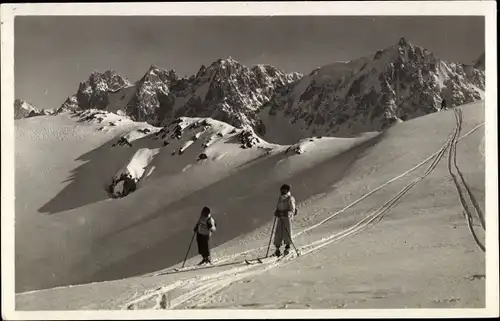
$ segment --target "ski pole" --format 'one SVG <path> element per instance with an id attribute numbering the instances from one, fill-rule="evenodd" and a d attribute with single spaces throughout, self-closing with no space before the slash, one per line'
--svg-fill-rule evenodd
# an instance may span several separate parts
<path id="1" fill-rule="evenodd" d="M 192 245 L 196 232 L 194 232 L 190 242 L 189 247 L 187 252 L 183 263 L 182 268 L 184 268 L 186 261 L 190 251 L 190 249 Z"/>
<path id="2" fill-rule="evenodd" d="M 272 227 L 272 228 L 271 232 L 268 246 L 266 254 L 266 257 L 268 257 L 269 251 L 271 244 L 272 238 L 274 233 L 274 229 L 276 224 L 277 217 L 275 217 L 274 220 Z"/>
<path id="3" fill-rule="evenodd" d="M 282 225 L 285 229 L 289 237 L 291 243 L 293 247 L 297 254 L 297 256 L 300 256 L 300 254 L 296 247 L 295 246 L 294 242 L 293 241 L 290 233 L 288 229 L 285 224 L 282 224 Z"/>

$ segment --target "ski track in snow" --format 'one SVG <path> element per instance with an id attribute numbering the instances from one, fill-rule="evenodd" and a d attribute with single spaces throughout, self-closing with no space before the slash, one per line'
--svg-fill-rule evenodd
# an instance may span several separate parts
<path id="1" fill-rule="evenodd" d="M 461 178 L 462 182 L 466 189 L 476 211 L 476 213 L 480 220 L 482 225 L 483 229 L 485 228 L 484 223 L 483 215 L 475 198 L 468 187 L 461 173 L 456 161 L 456 137 L 452 142 L 448 157 L 448 170 L 452 178 L 459 197 L 460 202 L 464 211 L 464 214 L 467 220 L 467 224 L 470 232 L 475 242 L 482 251 L 485 252 L 485 246 L 480 242 L 476 233 L 473 227 L 473 219 L 468 205 L 465 199 L 464 194 L 461 187 L 457 177 L 452 170 L 452 161 L 453 159 L 454 166 Z M 460 133 L 462 121 L 462 114 L 460 109 L 454 109 L 454 115 L 456 119 L 458 129 L 456 130 Z"/>
<path id="2" fill-rule="evenodd" d="M 174 309 L 196 307 L 204 304 L 216 293 L 243 279 L 262 273 L 296 258 L 296 255 L 290 255 L 281 260 L 276 259 L 260 264 L 254 264 L 237 267 L 203 276 L 196 276 L 189 279 L 177 281 L 154 292 L 148 292 L 137 298 L 123 305 L 123 309 L 134 309 L 143 302 L 156 297 L 157 304 L 152 309 L 167 308 Z M 457 118 L 456 126 L 445 144 L 435 153 L 409 170 L 381 185 L 339 211 L 334 213 L 322 221 L 295 234 L 294 237 L 305 233 L 321 225 L 391 183 L 407 175 L 432 160 L 427 170 L 407 185 L 375 211 L 368 214 L 354 225 L 340 232 L 302 246 L 298 249 L 301 256 L 313 253 L 330 244 L 357 233 L 371 224 L 382 219 L 383 215 L 393 207 L 399 200 L 406 193 L 421 180 L 428 176 L 439 163 L 448 148 L 451 155 L 457 152 L 454 148 L 459 140 L 466 137 L 485 124 L 483 122 L 459 138 L 462 120 Z M 224 257 L 217 261 L 218 265 L 241 256 L 265 248 L 260 247 Z M 165 302 L 165 296 L 172 290 L 179 290 L 184 293 L 168 302 L 168 307 L 157 302 Z M 143 277 L 165 274 L 169 271 L 162 271 L 142 276 Z"/>

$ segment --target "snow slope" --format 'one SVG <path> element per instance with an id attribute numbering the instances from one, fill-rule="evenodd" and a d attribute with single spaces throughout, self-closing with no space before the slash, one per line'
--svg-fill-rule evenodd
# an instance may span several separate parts
<path id="1" fill-rule="evenodd" d="M 202 207 L 208 204 L 226 225 L 237 224 L 233 229 L 223 229 L 214 240 L 214 244 L 221 244 L 264 223 L 267 219 L 267 210 L 274 202 L 274 190 L 286 179 L 351 146 L 362 142 L 370 137 L 335 141 L 327 145 L 319 144 L 317 149 L 311 148 L 299 159 L 295 153 L 285 153 L 288 146 L 273 145 L 259 139 L 252 130 L 238 129 L 213 119 L 182 118 L 162 128 L 131 121 L 129 117 L 93 109 L 85 111 L 16 121 L 16 263 L 17 269 L 16 292 L 64 285 L 120 278 L 153 271 L 180 262 L 185 250 L 177 245 L 189 241 L 193 225 Z M 237 198 L 267 199 L 243 210 L 238 208 Z M 131 193 L 123 193 L 126 184 L 135 186 L 136 190 Z M 129 180 L 121 179 L 123 173 L 134 181 L 133 185 Z M 199 159 L 202 152 L 207 159 Z M 166 254 L 158 257 L 158 250 Z"/>
<path id="2" fill-rule="evenodd" d="M 185 188 L 197 176 L 189 176 L 189 171 L 179 174 L 183 179 L 172 182 L 176 175 L 152 181 L 123 199 L 94 202 L 80 208 L 45 216 L 22 207 L 23 202 L 16 203 L 16 215 L 27 218 L 16 225 L 16 232 L 24 233 L 33 227 L 33 217 L 47 230 L 56 219 L 61 224 L 42 236 L 33 232 L 31 241 L 45 248 L 53 234 L 64 228 L 71 229 L 71 237 L 53 244 L 66 245 L 65 255 L 86 254 L 87 261 L 76 257 L 70 273 L 59 269 L 57 278 L 43 284 L 25 283 L 17 292 L 32 288 L 130 277 L 120 280 L 22 293 L 16 295 L 16 308 L 23 310 L 211 308 L 429 308 L 485 307 L 484 255 L 471 236 L 448 167 L 448 148 L 426 177 L 425 171 L 433 155 L 437 156 L 455 131 L 456 123 L 453 109 L 395 125 L 382 134 L 352 139 L 321 138 L 303 141 L 295 146 L 277 146 L 268 153 L 257 153 L 260 149 L 239 149 L 254 154 L 231 167 L 232 175 L 222 177 L 228 166 L 221 166 L 209 184 L 198 178 L 195 188 Z M 299 205 L 299 213 L 294 222 L 295 244 L 303 255 L 282 262 L 248 266 L 237 262 L 265 254 L 279 184 L 290 181 Z M 478 148 L 484 136 L 484 104 L 479 102 L 459 107 L 463 112 L 463 121 L 457 148 L 458 165 L 480 207 L 484 209 L 484 160 Z M 201 206 L 206 204 L 212 207 L 219 227 L 214 236 L 214 256 L 217 262 L 234 263 L 226 266 L 168 275 L 168 267 L 182 260 L 191 236 L 192 225 Z M 372 216 L 373 223 L 360 230 L 366 217 L 403 190 L 406 185 L 411 187 L 387 212 Z M 23 120 L 24 124 L 16 124 L 17 144 L 27 145 L 30 120 Z M 28 176 L 34 182 L 43 182 L 36 173 L 20 166 L 16 179 L 16 187 L 25 182 Z M 45 201 L 43 192 L 23 185 L 41 204 Z M 129 276 L 166 268 L 163 275 L 138 277 Z M 186 192 L 172 202 L 173 186 Z M 474 224 L 480 241 L 485 242 L 477 218 Z M 61 132 L 69 120 L 61 118 L 55 127 Z M 40 279 L 48 276 L 48 271 L 31 271 Z M 198 140 L 176 159 L 188 156 Z M 60 278 L 65 272 L 79 278 Z M 190 258 L 187 265 L 195 264 L 199 258 Z M 17 156 L 22 165 L 26 151 Z M 96 131 L 96 145 L 103 134 Z M 26 254 L 26 248 L 16 249 L 17 253 Z M 298 146 L 304 154 L 295 153 Z M 85 227 L 75 222 L 86 221 Z M 50 264 L 50 255 L 44 259 Z M 95 263 L 103 265 L 96 270 Z"/>

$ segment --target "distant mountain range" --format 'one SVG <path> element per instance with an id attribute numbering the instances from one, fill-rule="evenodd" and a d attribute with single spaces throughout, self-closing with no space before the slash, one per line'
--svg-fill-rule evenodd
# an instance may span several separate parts
<path id="1" fill-rule="evenodd" d="M 16 99 L 14 103 L 14 119 L 19 119 L 37 116 L 44 115 L 49 115 L 53 113 L 50 111 L 40 110 L 36 108 L 29 102 L 25 100 L 21 99 Z"/>
<path id="2" fill-rule="evenodd" d="M 429 51 L 424 48 L 412 45 L 402 37 L 397 44 L 386 49 L 377 51 L 373 56 L 360 58 L 346 63 L 336 63 L 319 68 L 298 81 L 278 90 L 263 108 L 261 116 L 265 113 L 278 116 L 282 115 L 302 129 L 307 129 L 314 134 L 318 133 L 339 136 L 350 136 L 361 132 L 381 130 L 393 123 L 410 119 L 437 111 L 444 98 L 450 107 L 481 99 L 485 88 L 485 76 L 483 71 L 474 66 L 447 62 L 436 57 Z"/>
<path id="3" fill-rule="evenodd" d="M 347 62 L 338 62 L 313 70 L 310 74 L 288 73 L 270 65 L 259 65 L 248 68 L 230 57 L 217 60 L 207 67 L 203 65 L 196 74 L 188 78 L 179 78 L 173 70 L 151 66 L 142 78 L 134 83 L 113 70 L 92 73 L 87 81 L 80 83 L 76 94 L 68 98 L 56 112 L 75 110 L 99 109 L 113 112 L 122 112 L 137 121 L 145 121 L 156 126 L 165 126 L 178 117 L 210 117 L 237 127 L 251 127 L 264 137 L 269 126 L 277 126 L 277 119 L 293 129 L 308 135 L 352 136 L 362 132 L 381 130 L 395 122 L 402 121 L 437 111 L 443 98 L 452 106 L 482 99 L 485 87 L 484 54 L 471 65 L 448 62 L 438 58 L 424 48 L 413 45 L 402 37 L 395 45 L 378 51 L 372 55 Z"/>

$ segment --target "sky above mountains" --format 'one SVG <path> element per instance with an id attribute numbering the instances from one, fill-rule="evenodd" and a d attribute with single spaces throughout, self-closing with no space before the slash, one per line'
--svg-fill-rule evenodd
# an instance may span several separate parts
<path id="1" fill-rule="evenodd" d="M 99 16 L 33 16 L 19 17 L 15 19 L 15 96 L 30 101 L 38 108 L 50 109 L 59 107 L 68 96 L 77 92 L 79 82 L 86 80 L 93 70 L 102 71 L 113 68 L 132 81 L 138 80 L 152 64 L 165 68 L 175 69 L 179 76 L 188 76 L 197 72 L 202 64 L 208 65 L 219 58 L 230 56 L 244 65 L 250 66 L 261 63 L 273 65 L 287 72 L 297 71 L 303 73 L 308 73 L 317 67 L 337 61 L 350 60 L 373 54 L 378 50 L 396 44 L 402 35 L 413 44 L 427 48 L 442 59 L 470 64 L 484 52 L 484 17 L 448 16 L 385 17 L 309 16 L 240 17 L 122 16 L 109 17 Z"/>

